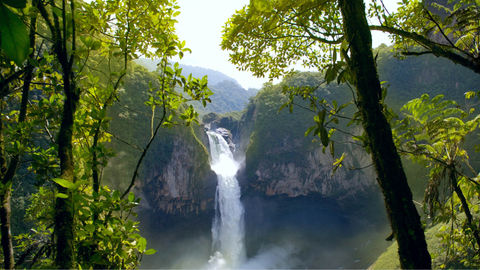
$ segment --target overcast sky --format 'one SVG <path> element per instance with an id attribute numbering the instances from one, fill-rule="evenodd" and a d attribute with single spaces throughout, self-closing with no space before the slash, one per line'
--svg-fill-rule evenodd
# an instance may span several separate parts
<path id="1" fill-rule="evenodd" d="M 222 28 L 228 18 L 238 10 L 249 3 L 249 0 L 177 0 L 181 8 L 181 13 L 178 17 L 177 31 L 179 38 L 186 41 L 187 46 L 192 50 L 192 54 L 186 54 L 181 63 L 189 65 L 198 66 L 213 69 L 221 72 L 235 79 L 245 88 L 260 88 L 267 80 L 253 77 L 249 72 L 242 72 L 237 70 L 234 65 L 228 61 L 228 53 L 220 48 Z M 373 32 L 374 46 L 375 47 L 382 43 L 389 43 L 388 38 L 384 35 Z M 396 5 L 397 0 L 384 0 L 387 7 L 393 9 Z"/>

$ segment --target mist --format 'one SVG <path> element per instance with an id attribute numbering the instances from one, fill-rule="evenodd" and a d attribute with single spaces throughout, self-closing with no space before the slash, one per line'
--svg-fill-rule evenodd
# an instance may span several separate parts
<path id="1" fill-rule="evenodd" d="M 260 196 L 245 196 L 241 198 L 245 208 L 245 236 L 246 258 L 236 269 L 271 269 L 314 268 L 319 269 L 334 268 L 366 269 L 390 243 L 385 240 L 390 232 L 381 202 L 371 201 L 365 205 L 354 202 L 350 205 L 339 205 L 334 201 L 317 198 L 268 198 Z M 211 228 L 214 217 L 214 213 L 197 217 L 177 217 L 177 219 L 166 219 L 161 216 L 154 217 L 149 211 L 148 216 L 139 215 L 143 225 L 142 231 L 147 232 L 148 248 L 156 248 L 157 254 L 143 257 L 141 269 L 203 269 L 207 270 L 222 269 L 221 258 L 214 259 L 216 253 L 212 249 L 212 241 Z"/>

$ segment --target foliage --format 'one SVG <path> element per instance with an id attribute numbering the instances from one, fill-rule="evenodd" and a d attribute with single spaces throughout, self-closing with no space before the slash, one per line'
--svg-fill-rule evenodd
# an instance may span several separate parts
<path id="1" fill-rule="evenodd" d="M 278 153 L 269 153 L 274 149 L 278 149 L 284 147 L 290 147 L 286 143 L 300 147 L 295 152 L 295 157 L 290 153 L 289 159 L 300 162 L 304 159 L 300 157 L 308 144 L 297 142 L 295 138 L 302 138 L 305 130 L 309 125 L 303 120 L 308 112 L 299 110 L 292 114 L 287 111 L 279 111 L 280 106 L 287 101 L 287 97 L 281 92 L 282 87 L 277 85 L 266 85 L 255 97 L 251 104 L 255 106 L 255 117 L 254 132 L 251 137 L 251 143 L 247 150 L 247 168 L 250 168 L 249 164 L 255 164 L 260 157 L 264 155 L 269 155 L 268 160 L 273 163 L 277 161 L 285 160 L 287 156 L 283 156 Z M 302 142 L 308 139 L 299 139 Z M 293 130 L 291 127 L 295 127 Z"/>
<path id="2" fill-rule="evenodd" d="M 91 267 L 98 268 L 137 268 L 139 260 L 143 254 L 149 255 L 156 252 L 146 248 L 146 239 L 139 235 L 138 222 L 131 219 L 131 215 L 136 216 L 132 209 L 137 206 L 139 202 L 131 192 L 127 199 L 120 199 L 120 191 L 111 191 L 107 187 L 103 187 L 98 194 L 99 198 L 95 199 L 91 196 L 84 194 L 79 194 L 76 198 L 78 203 L 79 211 L 78 218 L 77 239 L 79 262 L 83 269 Z M 91 217 L 95 213 L 99 215 L 98 219 L 92 222 Z M 92 250 L 92 246 L 96 247 Z"/>
<path id="3" fill-rule="evenodd" d="M 107 145 L 115 151 L 115 156 L 109 160 L 108 164 L 103 171 L 105 183 L 116 189 L 125 190 L 131 180 L 131 174 L 137 163 L 139 154 L 151 138 L 151 128 L 152 112 L 151 107 L 143 105 L 153 93 L 147 89 L 159 89 L 158 73 L 149 72 L 140 66 L 134 65 L 125 78 L 125 83 L 118 96 L 119 101 L 114 104 L 108 114 L 111 119 L 108 133 L 113 134 L 112 140 Z M 152 190 L 145 182 L 151 175 L 170 162 L 178 144 L 188 144 L 188 154 L 192 159 L 191 165 L 193 169 L 190 175 L 195 175 L 193 184 L 197 186 L 205 185 L 203 181 L 211 170 L 208 161 L 208 152 L 203 143 L 196 138 L 204 134 L 203 128 L 193 122 L 189 126 L 183 125 L 184 121 L 178 116 L 184 108 L 180 106 L 180 111 L 173 116 L 171 121 L 167 124 L 168 128 L 160 128 L 157 134 L 158 139 L 153 141 L 149 150 L 145 157 L 138 174 L 139 185 L 148 203 L 152 203 L 155 198 L 149 196 Z M 157 111 L 154 117 L 154 125 L 160 122 L 161 115 Z"/>
<path id="4" fill-rule="evenodd" d="M 390 107 L 397 111 L 407 102 L 418 97 L 420 93 L 429 93 L 432 97 L 441 94 L 447 99 L 455 100 L 460 104 L 465 104 L 474 103 L 470 100 L 465 100 L 464 92 L 476 90 L 480 82 L 480 77 L 470 70 L 460 65 L 456 65 L 447 59 L 430 55 L 425 55 L 421 57 L 412 57 L 400 58 L 396 57 L 392 46 L 380 46 L 373 51 L 375 56 L 380 79 L 386 82 L 385 86 L 388 90 L 386 101 Z"/>
<path id="5" fill-rule="evenodd" d="M 211 96 L 212 102 L 205 109 L 206 111 L 211 112 L 222 113 L 226 113 L 234 111 L 241 111 L 245 107 L 248 102 L 249 97 L 255 94 L 254 90 L 246 90 L 242 88 L 239 84 L 234 81 L 229 80 L 225 80 L 214 84 L 209 83 L 210 88 L 214 94 Z M 209 81 L 210 83 L 210 76 Z"/>
<path id="6" fill-rule="evenodd" d="M 359 0 L 319 1 L 259 1 L 251 1 L 250 6 L 239 11 L 228 21 L 224 31 L 222 47 L 231 51 L 230 60 L 241 69 L 248 69 L 258 76 L 266 74 L 273 78 L 283 75 L 291 64 L 302 61 L 304 65 L 317 68 L 326 68 L 326 81 L 348 82 L 355 86 L 356 104 L 359 110 L 366 136 L 365 145 L 369 146 L 378 177 L 378 181 L 385 196 L 385 201 L 394 236 L 399 243 L 399 251 L 402 268 L 430 268 L 431 264 L 418 214 L 410 199 L 411 193 L 401 162 L 392 138 L 391 128 L 386 118 L 386 111 L 383 102 L 385 94 L 381 87 L 371 49 L 372 42 L 365 14 L 364 2 Z M 317 132 L 324 146 L 328 144 L 326 128 L 320 127 Z M 324 124 L 326 111 L 320 110 L 317 115 L 317 124 Z M 337 64 L 337 48 L 341 58 Z"/>
<path id="7" fill-rule="evenodd" d="M 449 238 L 461 236 L 464 240 L 465 238 L 458 233 L 462 230 L 454 230 L 455 235 L 449 236 L 450 232 L 451 223 L 440 223 L 426 229 L 425 234 L 429 250 L 432 255 L 432 268 L 437 269 L 443 268 L 450 269 L 475 269 L 479 267 L 478 261 L 474 261 L 471 259 L 474 255 L 473 253 L 471 257 L 466 258 L 462 257 L 464 247 L 468 246 L 468 243 L 455 242 L 456 249 L 451 249 L 449 254 L 445 253 L 449 244 L 445 237 Z M 385 252 L 381 254 L 373 264 L 368 269 L 399 269 L 398 256 L 397 250 L 399 246 L 395 243 L 392 243 Z"/>
<path id="8" fill-rule="evenodd" d="M 445 262 L 444 267 L 454 262 L 459 262 L 468 267 L 479 264 L 478 252 L 478 217 L 480 213 L 478 207 L 478 199 L 480 188 L 476 172 L 469 163 L 470 158 L 464 143 L 467 136 L 477 130 L 480 120 L 480 116 L 475 114 L 474 107 L 467 111 L 461 110 L 454 101 L 444 100 L 442 95 L 431 98 L 426 93 L 420 98 L 412 100 L 402 107 L 403 119 L 397 121 L 395 132 L 397 136 L 397 144 L 401 152 L 417 162 L 421 162 L 430 168 L 428 184 L 425 193 L 425 207 L 434 222 L 446 224 L 439 231 L 438 235 L 442 240 L 442 247 L 441 254 L 445 256 Z"/>
<path id="9" fill-rule="evenodd" d="M 230 61 L 243 70 L 249 70 L 255 75 L 261 77 L 267 75 L 271 78 L 276 78 L 285 73 L 293 63 L 302 62 L 305 66 L 319 68 L 326 66 L 334 55 L 329 49 L 339 46 L 343 39 L 342 27 L 340 17 L 338 13 L 339 7 L 337 1 L 326 0 L 318 1 L 303 0 L 299 1 L 271 1 L 257 0 L 251 2 L 249 6 L 245 7 L 230 18 L 224 29 L 222 48 L 230 50 Z"/>
<path id="10" fill-rule="evenodd" d="M 41 221 L 34 228 L 32 234 L 17 238 L 17 251 L 23 252 L 17 265 L 69 267 L 136 268 L 143 254 L 151 254 L 153 250 L 146 250 L 146 241 L 138 233 L 137 223 L 131 218 L 133 209 L 139 202 L 127 190 L 123 194 L 101 186 L 102 171 L 113 154 L 106 145 L 110 140 L 108 110 L 115 101 L 130 67 L 129 62 L 141 55 L 161 58 L 161 72 L 149 82 L 152 87 L 142 88 L 143 93 L 150 89 L 149 112 L 163 111 L 163 120 L 158 123 L 156 129 L 179 123 L 191 124 L 197 115 L 192 106 L 183 105 L 194 99 L 204 105 L 211 100 L 206 78 L 200 79 L 182 75 L 177 63 L 169 65 L 169 59 L 182 56 L 190 51 L 175 33 L 176 17 L 179 13 L 176 1 L 44 1 L 39 0 L 25 1 L 1 0 L 0 5 L 0 30 L 1 100 L 0 158 L 2 162 L 2 199 L 2 209 L 9 207 L 12 178 L 15 185 L 32 185 L 32 178 L 37 178 L 36 185 L 42 187 L 32 199 L 28 214 Z M 27 177 L 14 178 L 20 157 L 26 160 L 20 169 Z M 4 177 L 3 172 L 9 163 L 8 174 L 11 178 Z M 151 143 L 145 147 L 140 163 Z M 38 31 L 36 20 L 38 12 L 39 16 Z M 56 227 L 52 232 L 53 219 Z M 53 200 L 58 204 L 53 208 Z M 5 264 L 8 269 L 14 266 Z"/>
<path id="11" fill-rule="evenodd" d="M 279 108 L 282 109 L 288 107 L 291 114 L 295 105 L 310 111 L 314 115 L 313 119 L 314 125 L 310 126 L 305 132 L 305 136 L 311 134 L 315 137 L 320 139 L 324 153 L 326 147 L 330 145 L 330 152 L 333 158 L 335 154 L 334 135 L 337 130 L 341 132 L 346 133 L 353 136 L 353 133 L 345 132 L 340 124 L 340 120 L 350 120 L 349 125 L 353 123 L 358 124 L 358 121 L 352 118 L 351 114 L 354 114 L 346 108 L 353 103 L 348 101 L 347 95 L 339 95 L 340 88 L 331 86 L 329 88 L 336 93 L 328 93 L 331 91 L 325 89 L 329 83 L 327 79 L 314 82 L 306 80 L 299 76 L 295 76 L 293 81 L 290 79 L 288 84 L 282 87 L 282 91 L 289 99 Z M 342 165 L 344 154 L 339 159 L 334 162 L 334 171 Z M 325 79 L 328 76 L 322 74 Z M 350 115 L 344 112 L 349 111 Z M 358 117 L 358 113 L 355 115 Z"/>
<path id="12" fill-rule="evenodd" d="M 30 47 L 29 42 L 28 32 L 27 28 L 18 15 L 12 8 L 21 10 L 26 7 L 26 0 L 4 0 L 0 2 L 0 47 L 5 55 L 19 66 L 24 62 L 28 55 Z"/>
<path id="13" fill-rule="evenodd" d="M 121 199 L 119 191 L 112 191 L 106 186 L 102 187 L 97 199 L 93 197 L 91 190 L 87 185 L 72 185 L 67 181 L 56 179 L 56 181 L 74 190 L 74 197 L 77 203 L 76 224 L 76 242 L 79 267 L 86 268 L 135 268 L 142 254 L 153 254 L 155 250 L 146 250 L 146 240 L 138 234 L 138 221 L 132 220 L 132 215 L 135 216 L 134 207 L 138 206 L 139 200 L 132 193 L 125 199 Z M 48 259 L 54 247 L 50 237 L 53 220 L 54 197 L 63 195 L 56 193 L 47 188 L 40 188 L 38 193 L 32 196 L 32 202 L 27 212 L 27 220 L 35 221 L 36 227 L 31 232 L 17 236 L 16 239 L 19 244 L 18 249 L 24 251 L 17 265 L 31 268 L 51 267 L 53 262 Z M 94 213 L 100 214 L 98 219 L 94 223 L 91 218 Z"/>
<path id="14" fill-rule="evenodd" d="M 182 75 L 188 77 L 188 74 L 192 74 L 193 77 L 201 78 L 207 75 L 208 79 L 208 86 L 214 94 L 210 96 L 211 102 L 205 107 L 202 106 L 201 102 L 191 102 L 195 109 L 201 116 L 211 112 L 218 113 L 224 113 L 234 111 L 241 111 L 248 102 L 249 97 L 255 95 L 258 90 L 256 89 L 243 89 L 236 80 L 218 71 L 206 68 L 181 64 L 179 66 L 182 70 Z M 139 58 L 136 62 L 150 71 L 158 71 L 157 61 Z"/>
<path id="15" fill-rule="evenodd" d="M 370 267 L 369 265 L 369 269 L 400 269 L 400 266 L 398 256 L 398 243 L 392 243 L 385 252 L 384 251 Z M 442 224 L 438 224 L 434 226 L 425 230 L 425 234 L 429 250 L 432 255 L 432 269 L 438 269 L 441 264 L 441 257 L 435 256 L 436 251 L 440 249 L 442 244 L 441 244 L 440 240 L 436 235 L 438 231 Z"/>
<path id="16" fill-rule="evenodd" d="M 343 111 L 350 105 L 355 103 L 356 93 L 352 90 L 353 102 L 347 99 L 337 100 L 333 99 L 327 100 L 316 94 L 319 87 L 332 83 L 346 83 L 351 85 L 353 77 L 347 65 L 348 59 L 348 44 L 344 39 L 343 26 L 338 1 L 295 1 L 295 3 L 286 1 L 251 1 L 250 5 L 239 11 L 228 21 L 224 29 L 222 48 L 230 50 L 230 61 L 235 64 L 241 69 L 248 69 L 255 75 L 260 77 L 266 74 L 272 78 L 295 73 L 288 69 L 295 63 L 300 62 L 305 67 L 321 70 L 323 74 L 321 80 L 314 84 L 297 82 L 297 84 L 283 85 L 283 92 L 289 98 L 284 101 L 281 108 L 288 107 L 291 112 L 296 103 L 302 99 L 306 108 L 314 113 L 313 117 L 315 124 L 308 127 L 306 135 L 311 133 L 318 138 L 325 148 L 332 142 L 332 137 L 337 130 L 335 126 L 342 119 L 349 119 L 353 123 L 360 124 L 360 114 L 348 110 L 350 115 L 346 116 Z M 355 135 L 356 139 L 360 141 L 368 150 L 366 137 Z"/>
<path id="17" fill-rule="evenodd" d="M 347 124 L 350 120 L 349 116 L 353 114 L 352 108 L 344 106 L 343 111 L 337 115 L 345 116 L 345 118 L 338 116 L 338 122 L 334 122 L 333 117 L 330 113 L 333 107 L 326 107 L 325 121 L 324 126 L 330 130 L 334 129 L 338 132 L 328 131 L 330 147 L 326 148 L 321 143 L 321 138 L 312 132 L 318 128 L 316 113 L 323 111 L 323 107 L 316 111 L 311 106 L 315 106 L 319 103 L 313 103 L 307 97 L 306 101 L 300 96 L 292 94 L 291 89 L 308 92 L 308 97 L 324 101 L 321 105 L 330 106 L 338 103 L 347 103 L 351 96 L 351 92 L 346 85 L 325 84 L 321 73 L 307 72 L 299 72 L 287 77 L 277 85 L 266 84 L 252 100 L 242 118 L 241 123 L 253 123 L 252 132 L 246 155 L 246 170 L 248 177 L 253 177 L 260 163 L 271 165 L 292 162 L 301 167 L 310 165 L 305 163 L 307 159 L 306 155 L 319 147 L 323 147 L 323 150 L 340 158 L 335 168 L 340 168 L 343 164 L 341 153 L 355 143 L 350 139 L 351 135 L 357 133 L 356 128 Z M 349 165 L 359 167 L 365 164 L 357 164 L 348 152 Z M 288 106 L 291 110 L 286 109 Z"/>

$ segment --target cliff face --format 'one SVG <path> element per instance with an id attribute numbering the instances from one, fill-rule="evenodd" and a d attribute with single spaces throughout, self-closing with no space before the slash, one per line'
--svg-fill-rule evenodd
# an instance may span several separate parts
<path id="1" fill-rule="evenodd" d="M 319 148 L 305 153 L 302 161 L 293 161 L 277 162 L 271 163 L 266 160 L 259 162 L 255 168 L 255 176 L 252 180 L 248 181 L 249 187 L 256 191 L 261 192 L 268 196 L 281 195 L 286 195 L 290 197 L 304 196 L 313 194 L 328 198 L 345 199 L 368 190 L 374 185 L 374 180 L 372 171 L 367 169 L 363 170 L 349 171 L 353 164 L 359 162 L 358 158 L 362 159 L 365 155 L 358 151 L 351 151 L 345 161 L 343 167 L 338 169 L 334 173 L 334 158 L 328 153 L 323 153 L 321 148 Z M 287 155 L 292 152 L 287 149 L 275 149 Z"/>
<path id="2" fill-rule="evenodd" d="M 205 213 L 212 210 L 215 195 L 216 179 L 214 172 L 210 170 L 208 150 L 206 146 L 207 139 L 203 128 L 197 125 L 186 126 L 180 124 L 170 128 L 164 127 L 160 129 L 147 154 L 144 159 L 135 183 L 135 193 L 142 198 L 141 205 L 147 216 L 156 213 L 155 218 L 163 214 L 184 216 Z M 112 187 L 122 191 L 126 189 L 130 182 L 142 149 L 150 139 L 151 133 L 151 108 L 144 105 L 147 95 L 150 83 L 155 81 L 156 75 L 136 66 L 126 78 L 124 88 L 121 92 L 119 98 L 120 102 L 115 104 L 111 109 L 109 113 L 112 118 L 110 130 L 115 136 L 109 146 L 116 151 L 116 156 L 110 159 L 109 163 L 104 172 L 106 182 Z"/>
<path id="3" fill-rule="evenodd" d="M 334 149 L 324 149 L 320 142 L 311 136 L 305 136 L 305 132 L 309 127 L 314 125 L 312 112 L 301 109 L 309 105 L 300 100 L 296 102 L 303 107 L 296 107 L 291 113 L 286 109 L 278 111 L 279 107 L 286 101 L 286 96 L 282 94 L 282 85 L 265 87 L 250 103 L 244 116 L 240 122 L 240 149 L 245 149 L 245 166 L 240 176 L 244 189 L 269 196 L 284 196 L 293 197 L 313 195 L 342 200 L 360 194 L 364 194 L 376 186 L 373 170 L 367 166 L 372 162 L 363 149 L 346 136 L 338 135 L 333 139 L 336 141 Z M 335 89 L 331 87 L 319 91 L 318 95 L 329 100 L 336 99 L 341 105 L 347 97 L 341 88 Z M 300 81 L 304 84 L 318 84 L 321 79 L 318 74 L 302 74 L 300 78 L 295 78 L 295 82 Z M 334 170 L 335 159 L 340 157 L 345 152 L 345 157 L 341 166 Z M 350 127 L 345 129 L 354 133 L 355 129 Z M 346 126 L 343 122 L 339 126 Z"/>
<path id="4" fill-rule="evenodd" d="M 167 214 L 184 215 L 197 215 L 203 212 L 209 211 L 213 208 L 216 184 L 216 176 L 210 169 L 208 161 L 208 154 L 200 141 L 193 140 L 181 136 L 177 136 L 168 142 L 171 144 L 171 151 L 166 163 L 164 163 L 152 157 L 149 161 L 143 179 L 137 187 L 145 199 L 149 208 L 156 212 Z"/>

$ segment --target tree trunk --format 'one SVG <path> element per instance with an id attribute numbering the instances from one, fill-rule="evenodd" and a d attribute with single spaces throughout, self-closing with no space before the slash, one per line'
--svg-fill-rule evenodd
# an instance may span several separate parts
<path id="1" fill-rule="evenodd" d="M 3 269 L 13 269 L 14 265 L 14 258 L 11 231 L 11 225 L 10 221 L 11 217 L 11 207 L 10 203 L 11 199 L 11 182 L 6 185 L 2 182 L 2 194 L 0 195 L 1 203 L 0 213 L 1 227 L 1 243 L 3 251 L 4 262 Z"/>
<path id="2" fill-rule="evenodd" d="M 455 193 L 456 193 L 460 200 L 462 205 L 463 210 L 466 216 L 467 221 L 466 219 L 467 224 L 470 228 L 472 231 L 474 237 L 479 249 L 480 249 L 480 233 L 476 225 L 474 224 L 473 217 L 470 211 L 467 200 L 464 195 L 462 190 L 458 184 L 457 178 L 456 176 L 456 172 L 453 166 L 449 168 L 449 177 L 451 181 L 451 184 Z"/>
<path id="3" fill-rule="evenodd" d="M 65 99 L 61 124 L 58 136 L 58 154 L 60 162 L 61 173 L 60 178 L 71 182 L 75 182 L 74 171 L 74 166 L 72 138 L 73 132 L 75 112 L 78 104 L 79 98 L 75 84 L 71 81 L 72 75 L 72 71 L 66 66 L 64 66 L 63 74 Z M 58 267 L 64 269 L 72 269 L 75 267 L 74 246 L 74 205 L 71 191 L 57 184 L 57 191 L 68 195 L 66 199 L 58 197 L 56 200 L 55 225 L 54 231 L 56 247 L 56 255 L 55 262 Z"/>
<path id="4" fill-rule="evenodd" d="M 75 182 L 73 147 L 72 141 L 74 126 L 74 118 L 80 96 L 79 90 L 76 86 L 73 65 L 75 58 L 76 45 L 75 8 L 75 1 L 62 0 L 61 10 L 61 15 L 56 12 L 48 13 L 44 2 L 36 0 L 35 4 L 51 32 L 54 52 L 57 59 L 61 67 L 63 84 L 64 100 L 61 122 L 57 140 L 58 146 L 58 156 L 60 163 L 60 178 L 71 182 Z M 75 238 L 74 229 L 74 202 L 72 196 L 72 191 L 65 188 L 57 184 L 57 189 L 58 193 L 66 194 L 68 198 L 63 198 L 57 197 L 55 203 L 54 229 L 55 255 L 55 266 L 61 269 L 71 269 L 75 268 L 75 249 L 74 242 Z M 70 2 L 70 16 L 67 16 L 67 2 Z M 69 23 L 71 31 L 67 30 Z M 52 10 L 59 7 L 52 7 Z"/>
<path id="5" fill-rule="evenodd" d="M 365 6 L 362 0 L 339 0 L 343 20 L 345 37 L 349 44 L 350 52 L 349 66 L 353 76 L 358 98 L 357 105 L 362 116 L 362 124 L 367 135 L 376 171 L 378 176 L 377 180 L 383 192 L 387 211 L 393 233 L 398 243 L 399 249 L 400 264 L 402 268 L 427 269 L 431 268 L 431 261 L 420 219 L 412 200 L 412 196 L 400 159 L 393 141 L 391 128 L 383 113 L 383 107 L 381 103 L 381 88 L 377 73 L 371 48 L 372 44 L 370 32 L 365 15 Z"/>

